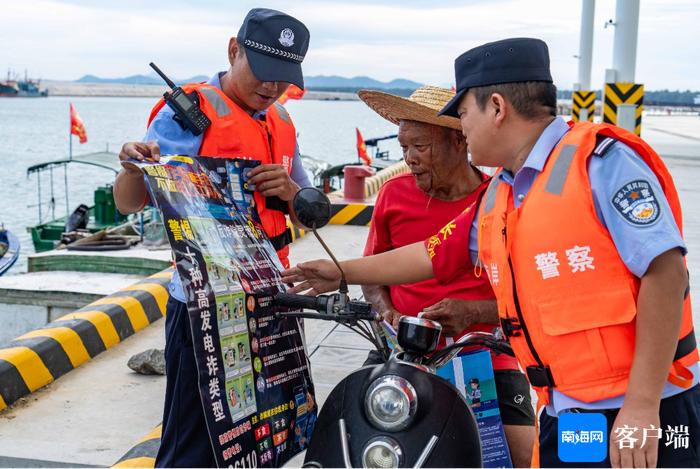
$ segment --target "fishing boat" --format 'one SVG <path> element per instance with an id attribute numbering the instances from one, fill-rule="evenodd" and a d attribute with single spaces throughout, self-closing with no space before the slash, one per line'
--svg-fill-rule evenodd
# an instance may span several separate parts
<path id="1" fill-rule="evenodd" d="M 75 165 L 87 166 L 111 173 L 113 178 L 121 168 L 117 154 L 107 151 L 72 156 L 68 159 L 51 161 L 32 166 L 27 169 L 27 175 L 36 175 L 39 223 L 28 228 L 36 254 L 28 256 L 28 272 L 75 270 L 85 272 L 125 273 L 147 275 L 163 269 L 168 263 L 162 254 L 153 251 L 167 247 L 164 229 L 154 209 L 148 206 L 140 213 L 124 216 L 116 209 L 112 184 L 101 185 L 93 190 L 93 200 L 82 200 L 72 211 L 68 195 L 69 191 L 67 173 L 69 167 Z M 57 209 L 55 181 L 62 172 L 64 179 L 65 206 L 63 215 L 56 216 Z"/>
<path id="2" fill-rule="evenodd" d="M 113 226 L 123 223 L 126 219 L 116 209 L 112 192 L 112 185 L 108 184 L 95 188 L 93 203 L 89 204 L 82 203 L 70 213 L 68 196 L 69 192 L 67 174 L 70 165 L 85 165 L 106 170 L 116 175 L 121 168 L 116 153 L 106 151 L 74 156 L 68 159 L 58 160 L 33 165 L 27 169 L 27 176 L 35 175 L 37 180 L 38 212 L 39 224 L 28 227 L 36 253 L 53 249 L 57 247 L 65 233 L 80 229 L 92 234 Z M 55 180 L 54 173 L 62 171 L 64 176 L 65 212 L 63 216 L 56 217 L 55 188 Z M 49 175 L 49 187 L 45 187 L 42 175 Z M 43 198 L 48 189 L 49 198 L 46 209 Z M 43 222 L 48 216 L 52 217 L 49 221 Z"/>
<path id="3" fill-rule="evenodd" d="M 3 81 L 0 81 L 0 97 L 48 97 L 48 89 L 40 90 L 40 81 L 30 79 L 25 75 L 25 80 L 20 80 L 16 78 L 12 78 L 9 70 L 8 73 L 7 80 Z"/>
<path id="4" fill-rule="evenodd" d="M 16 236 L 11 232 L 0 225 L 0 276 L 9 270 L 16 261 L 19 255 L 20 248 L 20 244 Z"/>

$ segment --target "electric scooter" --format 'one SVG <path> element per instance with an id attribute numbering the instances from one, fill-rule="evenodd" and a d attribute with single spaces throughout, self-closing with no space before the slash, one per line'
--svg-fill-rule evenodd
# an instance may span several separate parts
<path id="1" fill-rule="evenodd" d="M 369 303 L 350 299 L 346 282 L 339 264 L 315 229 L 325 226 L 330 218 L 330 202 L 322 192 L 312 188 L 305 188 L 298 193 L 293 202 L 298 221 L 313 232 L 341 271 L 339 293 L 314 297 L 282 293 L 275 297 L 275 304 L 288 309 L 277 313 L 281 317 L 296 317 L 333 321 L 343 324 L 371 342 L 383 358 L 384 364 L 362 367 L 345 378 L 332 390 L 319 414 L 305 458 L 304 467 L 355 467 L 378 468 L 405 467 L 482 467 L 481 443 L 475 416 L 463 396 L 452 384 L 435 374 L 435 369 L 450 361 L 463 347 L 477 345 L 512 355 L 512 350 L 507 342 L 497 334 L 478 332 L 466 334 L 457 342 L 435 352 L 442 329 L 439 323 L 421 318 L 401 317 L 397 333 L 398 348 L 390 350 L 380 316 Z"/>

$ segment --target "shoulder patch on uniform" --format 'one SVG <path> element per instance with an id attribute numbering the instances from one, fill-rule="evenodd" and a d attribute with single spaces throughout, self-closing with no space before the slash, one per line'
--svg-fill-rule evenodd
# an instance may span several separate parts
<path id="1" fill-rule="evenodd" d="M 598 135 L 596 141 L 596 145 L 593 151 L 592 155 L 599 157 L 603 157 L 614 143 L 618 141 L 614 138 L 605 136 Z"/>
<path id="2" fill-rule="evenodd" d="M 612 205 L 625 220 L 630 223 L 637 226 L 649 226 L 654 224 L 660 217 L 660 208 L 650 183 L 645 180 L 635 180 L 624 185 L 615 192 L 611 201 Z"/>

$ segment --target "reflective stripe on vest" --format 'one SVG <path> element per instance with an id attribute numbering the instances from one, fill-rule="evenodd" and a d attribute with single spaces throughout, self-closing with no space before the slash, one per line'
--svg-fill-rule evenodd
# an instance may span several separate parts
<path id="1" fill-rule="evenodd" d="M 560 152 L 559 156 L 556 160 L 549 178 L 545 187 L 545 191 L 551 194 L 560 195 L 563 189 L 564 183 L 572 163 L 574 155 L 578 147 L 573 145 L 564 145 Z"/>
<path id="2" fill-rule="evenodd" d="M 213 123 L 205 132 L 199 151 L 199 156 L 235 158 L 239 158 L 259 161 L 263 164 L 281 164 L 290 175 L 293 159 L 296 149 L 296 131 L 289 116 L 282 106 L 277 103 L 268 109 L 264 120 L 256 120 L 238 106 L 219 89 L 207 84 L 189 84 L 182 87 L 188 93 L 194 91 L 199 95 L 201 109 Z M 287 266 L 288 247 L 284 245 L 290 238 L 286 236 L 287 225 L 284 213 L 267 207 L 266 198 L 256 192 L 254 196 L 257 210 L 264 230 L 269 237 L 274 240 L 280 259 Z M 165 103 L 162 99 L 152 109 L 149 121 L 149 125 Z"/>
<path id="3" fill-rule="evenodd" d="M 484 197 L 484 212 L 490 212 L 494 208 L 496 195 L 498 187 L 500 183 L 500 177 L 494 177 L 490 183 L 486 193 Z"/>
<path id="4" fill-rule="evenodd" d="M 484 200 L 479 222 L 480 257 L 487 268 L 498 272 L 490 275 L 497 298 L 501 321 L 511 333 L 510 341 L 521 365 L 526 371 L 540 398 L 548 402 L 548 389 L 552 387 L 578 400 L 589 402 L 625 394 L 634 352 L 636 305 L 640 280 L 629 271 L 621 259 L 607 229 L 601 224 L 595 211 L 587 169 L 588 158 L 593 153 L 598 133 L 621 140 L 639 154 L 658 177 L 678 225 L 682 227 L 679 200 L 671 177 L 660 158 L 649 146 L 633 134 L 611 126 L 577 123 L 555 149 L 518 210 L 513 208 L 512 189 L 508 184 L 492 184 Z M 688 384 L 687 366 L 699 361 L 693 331 L 690 301 L 687 297 L 683 305 L 682 327 L 669 381 L 682 386 Z"/>
<path id="5" fill-rule="evenodd" d="M 205 96 L 207 100 L 215 110 L 217 118 L 223 118 L 231 114 L 231 110 L 228 105 L 216 90 L 211 88 L 203 87 L 199 89 L 199 92 Z"/>

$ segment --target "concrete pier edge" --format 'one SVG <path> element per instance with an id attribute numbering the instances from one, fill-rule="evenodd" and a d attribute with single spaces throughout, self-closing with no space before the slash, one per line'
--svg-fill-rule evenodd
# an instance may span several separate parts
<path id="1" fill-rule="evenodd" d="M 164 316 L 168 295 L 167 285 L 174 269 L 170 268 L 158 273 L 87 305 L 39 328 L 26 333 L 10 342 L 7 346 L 0 348 L 0 411 L 22 398 L 47 385 Z"/>

